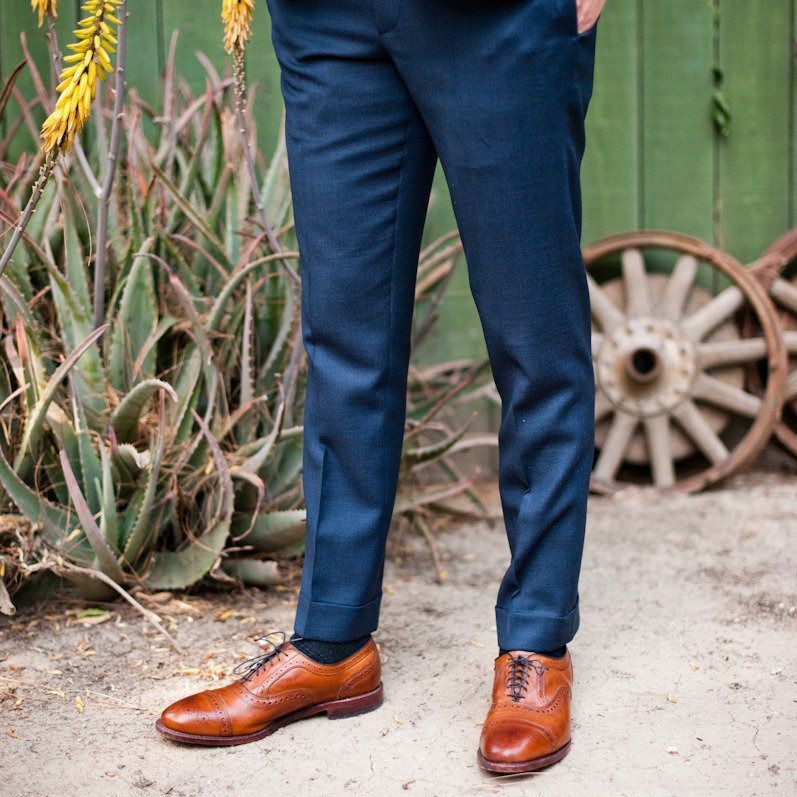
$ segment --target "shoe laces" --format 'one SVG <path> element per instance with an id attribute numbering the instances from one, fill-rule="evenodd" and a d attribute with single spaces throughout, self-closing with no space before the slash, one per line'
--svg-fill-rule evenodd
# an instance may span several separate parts
<path id="1" fill-rule="evenodd" d="M 530 675 L 532 670 L 540 677 L 548 668 L 538 659 L 520 655 L 511 655 L 505 667 L 501 683 L 506 687 L 508 696 L 517 703 L 527 691 Z"/>
<path id="2" fill-rule="evenodd" d="M 284 651 L 285 644 L 289 641 L 285 632 L 280 630 L 271 632 L 255 639 L 255 643 L 264 648 L 264 653 L 250 658 L 237 665 L 233 670 L 233 674 L 242 676 L 242 681 L 247 682 L 256 675 L 270 662 L 279 658 Z M 302 637 L 294 637 L 295 641 Z M 276 637 L 278 641 L 274 641 L 273 637 Z"/>

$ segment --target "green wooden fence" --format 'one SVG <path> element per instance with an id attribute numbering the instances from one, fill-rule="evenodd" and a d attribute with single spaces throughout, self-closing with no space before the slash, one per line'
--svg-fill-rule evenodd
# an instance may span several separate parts
<path id="1" fill-rule="evenodd" d="M 585 242 L 610 233 L 642 227 L 662 227 L 686 232 L 715 243 L 747 263 L 795 221 L 797 182 L 794 45 L 797 0 L 609 0 L 599 26 L 595 91 L 590 111 L 588 149 L 583 169 Z M 163 69 L 176 30 L 176 70 L 198 89 L 203 85 L 203 70 L 195 55 L 203 51 L 220 69 L 224 66 L 219 17 L 220 0 L 131 0 L 129 81 L 147 101 L 158 103 L 158 72 Z M 420 356 L 425 359 L 483 354 L 481 335 L 463 267 L 453 282 L 441 312 L 441 331 Z M 265 146 L 274 142 L 281 110 L 277 67 L 271 47 L 265 1 L 258 2 L 253 42 L 248 55 L 250 77 L 258 82 L 259 134 Z M 31 13 L 29 0 L 0 0 L 0 78 L 22 60 L 21 33 L 41 65 L 46 63 L 44 38 Z M 429 239 L 454 226 L 443 177 L 438 173 L 430 208 L 427 233 Z M 58 27 L 64 41 L 75 20 L 78 1 L 62 0 Z M 719 131 L 718 115 L 725 102 L 731 112 L 725 136 Z"/>

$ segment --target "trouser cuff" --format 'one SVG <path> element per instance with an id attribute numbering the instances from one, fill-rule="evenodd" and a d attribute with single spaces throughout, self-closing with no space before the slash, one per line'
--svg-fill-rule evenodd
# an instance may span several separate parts
<path id="1" fill-rule="evenodd" d="M 321 641 L 334 642 L 345 642 L 357 639 L 373 632 L 377 629 L 382 594 L 363 606 L 348 606 L 307 600 L 300 592 L 294 628 L 296 633 L 300 636 Z"/>
<path id="2" fill-rule="evenodd" d="M 531 612 L 509 610 L 496 606 L 496 620 L 499 649 L 507 650 L 519 650 L 537 652 L 554 650 L 568 644 L 575 635 L 579 625 L 579 607 L 577 603 L 574 609 L 566 616 L 560 617 Z"/>

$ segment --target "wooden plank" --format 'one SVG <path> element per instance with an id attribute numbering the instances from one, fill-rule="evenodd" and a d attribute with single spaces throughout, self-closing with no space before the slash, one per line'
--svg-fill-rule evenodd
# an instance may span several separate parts
<path id="1" fill-rule="evenodd" d="M 639 150 L 638 61 L 637 34 L 639 21 L 637 0 L 609 0 L 598 24 L 594 88 L 587 118 L 586 152 L 582 166 L 583 218 L 582 241 L 587 243 L 612 233 L 635 229 L 638 225 L 640 178 Z"/>
<path id="2" fill-rule="evenodd" d="M 765 4 L 750 0 L 720 0 L 720 64 L 724 77 L 722 87 L 731 110 L 730 135 L 719 145 L 719 244 L 742 262 L 750 262 L 788 228 L 790 199 L 790 135 L 792 91 L 789 80 L 792 58 L 792 0 L 778 0 Z"/>
<path id="3" fill-rule="evenodd" d="M 642 39 L 641 75 L 642 85 L 642 192 L 640 214 L 641 226 L 671 229 L 695 235 L 710 242 L 713 238 L 714 162 L 714 131 L 710 116 L 712 87 L 711 70 L 713 59 L 713 20 L 711 3 L 692 0 L 645 0 L 642 5 L 641 35 Z"/>

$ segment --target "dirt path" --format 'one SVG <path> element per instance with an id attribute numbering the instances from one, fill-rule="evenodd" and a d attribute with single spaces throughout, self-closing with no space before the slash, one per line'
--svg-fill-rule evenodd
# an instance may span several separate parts
<path id="1" fill-rule="evenodd" d="M 0 787 L 5 797 L 212 796 L 416 794 L 437 797 L 484 794 L 607 795 L 793 795 L 795 787 L 797 641 L 794 634 L 797 483 L 766 478 L 745 480 L 703 496 L 654 498 L 639 494 L 592 499 L 582 586 L 582 628 L 572 647 L 577 677 L 573 752 L 564 762 L 535 777 L 495 779 L 479 773 L 474 752 L 488 697 L 494 646 L 493 601 L 508 550 L 500 527 L 464 526 L 439 537 L 449 576 L 444 586 L 434 585 L 426 548 L 413 539 L 401 562 L 389 565 L 379 642 L 385 658 L 386 704 L 376 712 L 346 721 L 306 720 L 251 746 L 213 750 L 182 748 L 158 738 L 151 725 L 162 705 L 207 685 L 255 650 L 247 638 L 270 627 L 291 627 L 293 593 L 259 593 L 186 600 L 174 597 L 158 607 L 185 651 L 176 655 L 134 613 L 116 605 L 108 616 L 79 617 L 80 604 L 60 604 L 36 622 L 25 616 L 0 622 Z"/>

